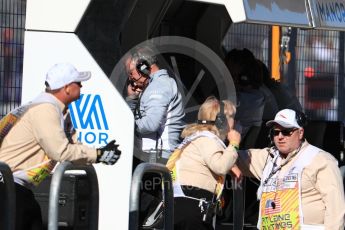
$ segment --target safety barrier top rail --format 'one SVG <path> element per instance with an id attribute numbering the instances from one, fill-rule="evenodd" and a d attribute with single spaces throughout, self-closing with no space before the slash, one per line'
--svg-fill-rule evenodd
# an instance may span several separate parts
<path id="1" fill-rule="evenodd" d="M 174 202 L 173 197 L 172 179 L 169 171 L 164 165 L 155 163 L 142 163 L 138 165 L 133 174 L 131 189 L 130 200 L 130 207 L 129 226 L 129 230 L 138 230 L 139 208 L 139 201 L 141 181 L 144 174 L 149 172 L 158 173 L 162 175 L 163 182 L 164 200 L 164 230 L 173 230 L 174 209 L 173 202 Z"/>
<path id="2" fill-rule="evenodd" d="M 343 178 L 345 181 L 345 165 L 344 165 L 340 167 L 340 171 Z"/>
<path id="3" fill-rule="evenodd" d="M 86 172 L 87 177 L 89 184 L 90 195 L 89 204 L 89 225 L 88 230 L 98 230 L 98 217 L 99 201 L 99 197 L 98 182 L 97 175 L 93 166 L 79 165 L 73 165 L 70 161 L 66 161 L 59 164 L 56 169 L 54 173 L 51 181 L 50 190 L 49 200 L 48 221 L 48 230 L 58 230 L 58 209 L 59 205 L 58 203 L 59 199 L 59 195 L 61 183 L 66 170 L 82 170 Z"/>
<path id="4" fill-rule="evenodd" d="M 245 202 L 245 178 L 238 182 L 236 181 L 234 182 L 233 199 L 233 230 L 242 230 L 244 226 L 244 222 Z"/>

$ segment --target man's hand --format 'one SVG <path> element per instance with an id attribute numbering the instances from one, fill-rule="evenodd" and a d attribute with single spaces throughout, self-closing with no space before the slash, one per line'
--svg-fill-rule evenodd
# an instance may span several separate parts
<path id="1" fill-rule="evenodd" d="M 105 146 L 97 149 L 97 156 L 96 163 L 103 163 L 108 165 L 112 165 L 116 163 L 119 158 L 120 158 L 121 152 L 118 148 L 119 145 L 117 145 L 115 144 L 115 140 L 113 140 L 110 142 Z"/>
<path id="2" fill-rule="evenodd" d="M 142 89 L 135 85 L 135 82 L 132 86 L 132 84 L 128 84 L 127 89 L 127 95 L 130 96 L 139 96 L 139 95 L 142 90 Z"/>

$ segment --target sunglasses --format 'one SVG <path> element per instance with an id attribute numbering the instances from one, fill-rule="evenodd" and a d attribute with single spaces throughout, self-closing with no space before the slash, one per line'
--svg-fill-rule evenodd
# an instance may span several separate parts
<path id="1" fill-rule="evenodd" d="M 288 129 L 278 130 L 274 130 L 274 128 L 271 132 L 273 136 L 278 136 L 280 133 L 284 136 L 291 136 L 294 131 L 298 129 L 294 128 L 292 129 Z"/>

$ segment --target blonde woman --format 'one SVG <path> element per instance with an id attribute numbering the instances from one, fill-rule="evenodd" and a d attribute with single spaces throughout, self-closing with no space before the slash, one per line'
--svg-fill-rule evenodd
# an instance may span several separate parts
<path id="1" fill-rule="evenodd" d="M 237 151 L 241 138 L 240 133 L 233 129 L 236 109 L 233 103 L 225 100 L 221 102 L 214 97 L 209 97 L 201 106 L 198 113 L 198 121 L 194 124 L 189 125 L 183 131 L 181 136 L 185 139 L 182 143 L 169 159 L 167 166 L 172 173 L 174 184 L 175 216 L 175 229 L 196 229 L 200 230 L 205 229 L 214 229 L 212 221 L 215 213 L 215 205 L 220 195 L 224 182 L 224 178 L 234 165 L 237 159 Z M 231 143 L 226 147 L 223 141 L 226 139 Z"/>

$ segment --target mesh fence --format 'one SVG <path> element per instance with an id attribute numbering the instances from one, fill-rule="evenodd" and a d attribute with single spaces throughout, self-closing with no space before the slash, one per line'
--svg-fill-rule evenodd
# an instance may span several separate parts
<path id="1" fill-rule="evenodd" d="M 345 94 L 344 90 L 344 82 L 343 78 L 344 74 L 344 33 L 335 31 L 313 30 L 306 30 L 298 29 L 290 36 L 290 44 L 295 44 L 290 50 L 292 54 L 291 59 L 287 67 L 288 71 L 283 74 L 283 84 L 297 97 L 304 111 L 310 119 L 314 120 L 335 121 L 344 121 L 344 98 Z M 271 60 L 270 58 L 271 46 L 271 26 L 248 24 L 243 23 L 231 26 L 223 42 L 223 46 L 227 52 L 234 48 L 241 49 L 246 48 L 253 52 L 256 57 L 264 62 L 269 68 Z M 290 84 L 292 78 L 292 87 Z"/>
<path id="2" fill-rule="evenodd" d="M 271 26 L 263 25 L 246 24 L 235 24 L 231 25 L 223 41 L 223 46 L 226 51 L 229 51 L 235 48 L 240 49 L 246 48 L 253 52 L 254 56 L 262 61 L 268 65 L 269 55 L 269 46 L 270 40 Z"/>
<path id="3" fill-rule="evenodd" d="M 14 0 L 1 0 L 0 3 L 0 72 L 0 117 L 4 116 L 8 112 L 20 104 L 21 96 L 22 75 L 23 59 L 24 36 L 25 16 L 25 9 L 26 1 Z"/>
<path id="4" fill-rule="evenodd" d="M 340 70 L 344 63 L 340 63 L 340 55 L 341 55 L 339 47 L 340 43 L 340 32 L 330 31 L 318 31 L 298 30 L 296 48 L 296 81 L 297 95 L 304 108 L 306 113 L 312 118 L 316 120 L 325 120 L 332 121 L 343 120 L 343 117 L 339 117 L 339 114 L 342 114 L 338 107 L 340 93 L 345 93 L 339 91 L 339 83 L 340 77 L 344 75 Z"/>

